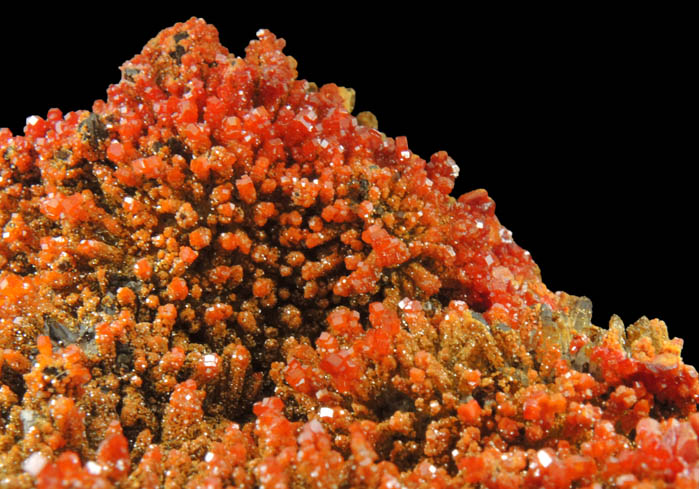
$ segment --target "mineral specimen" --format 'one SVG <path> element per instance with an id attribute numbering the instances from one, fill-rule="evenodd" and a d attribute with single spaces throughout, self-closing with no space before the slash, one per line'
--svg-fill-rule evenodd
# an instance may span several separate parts
<path id="1" fill-rule="evenodd" d="M 393 139 L 379 132 L 372 114 L 353 115 L 353 90 L 297 80 L 296 61 L 282 53 L 284 42 L 263 29 L 239 59 L 220 46 L 215 28 L 195 18 L 164 30 L 122 68 L 122 79 L 90 110 L 28 118 L 23 137 L 0 129 L 0 415 L 0 487 L 189 488 L 508 488 L 697 487 L 699 483 L 699 385 L 695 369 L 681 362 L 681 339 L 669 339 L 664 322 L 644 318 L 627 327 L 615 316 L 606 330 L 593 325 L 589 300 L 547 290 L 530 255 L 515 244 L 494 213 L 494 204 L 484 189 L 450 197 L 459 169 L 444 151 L 425 161 L 410 151 L 405 136 Z"/>

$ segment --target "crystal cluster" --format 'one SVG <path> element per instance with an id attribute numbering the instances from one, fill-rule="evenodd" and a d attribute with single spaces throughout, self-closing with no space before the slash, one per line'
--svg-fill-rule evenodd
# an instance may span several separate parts
<path id="1" fill-rule="evenodd" d="M 405 136 L 393 139 L 379 132 L 371 113 L 352 115 L 354 91 L 330 83 L 321 87 L 297 78 L 296 61 L 282 53 L 284 42 L 264 29 L 239 58 L 220 45 L 215 28 L 195 18 L 164 30 L 122 68 L 122 79 L 90 110 L 28 118 L 24 136 L 0 129 L 0 488 L 359 488 L 693 488 L 699 486 L 699 385 L 695 369 L 680 360 L 681 339 L 669 339 L 664 322 L 643 318 L 626 328 L 616 316 L 605 329 L 592 325 L 589 300 L 547 290 L 530 255 L 515 244 L 494 213 L 494 203 L 483 189 L 450 197 L 459 169 L 444 151 L 424 160 L 410 151 Z"/>

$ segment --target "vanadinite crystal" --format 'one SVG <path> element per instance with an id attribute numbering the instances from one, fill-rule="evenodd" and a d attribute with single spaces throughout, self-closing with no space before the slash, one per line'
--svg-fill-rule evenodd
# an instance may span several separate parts
<path id="1" fill-rule="evenodd" d="M 663 321 L 642 319 L 627 327 L 615 316 L 606 329 L 592 325 L 589 300 L 547 290 L 530 255 L 515 244 L 494 213 L 494 204 L 484 189 L 450 197 L 459 169 L 444 151 L 424 160 L 411 152 L 405 137 L 390 138 L 378 131 L 371 113 L 352 115 L 354 91 L 331 84 L 320 87 L 297 78 L 296 61 L 281 52 L 285 42 L 262 29 L 240 59 L 220 45 L 216 29 L 197 18 L 164 30 L 122 68 L 122 79 L 90 110 L 28 118 L 24 136 L 0 130 L 0 452 L 0 487 L 5 488 L 377 488 L 691 488 L 699 486 L 699 385 L 695 369 L 680 360 L 681 340 L 669 338 Z"/>

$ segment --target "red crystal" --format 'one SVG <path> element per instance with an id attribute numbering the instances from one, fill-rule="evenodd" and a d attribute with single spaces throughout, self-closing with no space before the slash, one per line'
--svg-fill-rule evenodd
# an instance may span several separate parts
<path id="1" fill-rule="evenodd" d="M 284 41 L 264 29 L 239 58 L 219 44 L 217 30 L 197 18 L 164 30 L 122 68 L 122 77 L 91 110 L 29 117 L 23 136 L 0 129 L 0 412 L 4 418 L 0 478 L 7 487 L 355 488 L 504 488 L 699 487 L 699 375 L 681 360 L 682 340 L 669 339 L 664 322 L 644 318 L 627 327 L 615 316 L 606 330 L 592 324 L 589 300 L 547 290 L 530 255 L 516 244 L 495 215 L 494 202 L 482 188 L 451 198 L 459 167 L 443 150 L 425 160 L 411 151 L 406 137 L 391 138 L 378 131 L 372 114 L 353 115 L 354 91 L 331 83 L 320 87 L 297 77 L 297 61 L 283 54 Z"/>

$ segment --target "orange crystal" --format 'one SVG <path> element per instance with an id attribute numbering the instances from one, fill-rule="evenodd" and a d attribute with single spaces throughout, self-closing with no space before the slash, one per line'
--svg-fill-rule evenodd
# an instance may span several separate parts
<path id="1" fill-rule="evenodd" d="M 5 422 L 0 437 L 0 478 L 7 487 L 89 487 L 438 488 L 699 487 L 698 372 L 681 361 L 682 340 L 669 340 L 663 321 L 642 319 L 627 327 L 615 316 L 606 330 L 591 324 L 591 305 L 587 299 L 547 290 L 536 265 L 495 217 L 493 201 L 482 188 L 451 198 L 459 167 L 443 150 L 424 160 L 410 150 L 406 137 L 390 138 L 377 130 L 368 114 L 352 115 L 354 91 L 330 83 L 321 87 L 297 77 L 297 61 L 283 54 L 284 41 L 264 29 L 239 58 L 219 44 L 217 29 L 195 18 L 164 30 L 122 68 L 122 79 L 90 110 L 31 117 L 22 136 L 0 129 L 0 412 Z"/>

